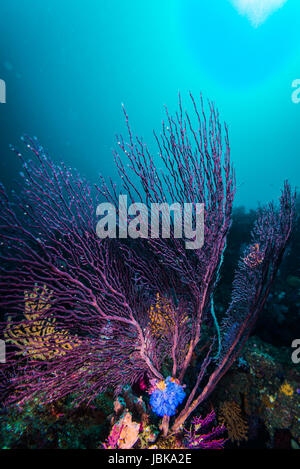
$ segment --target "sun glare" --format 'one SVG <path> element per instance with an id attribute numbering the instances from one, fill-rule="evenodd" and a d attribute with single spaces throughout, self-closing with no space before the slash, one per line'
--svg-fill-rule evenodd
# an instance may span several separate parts
<path id="1" fill-rule="evenodd" d="M 233 5 L 241 15 L 246 16 L 249 20 L 253 27 L 258 27 L 266 21 L 268 17 L 284 5 L 288 0 L 230 0 Z"/>

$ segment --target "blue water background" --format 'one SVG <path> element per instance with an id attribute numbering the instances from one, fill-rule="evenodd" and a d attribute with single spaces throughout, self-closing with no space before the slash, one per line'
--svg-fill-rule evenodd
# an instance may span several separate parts
<path id="1" fill-rule="evenodd" d="M 156 154 L 152 129 L 159 129 L 166 104 L 172 113 L 177 105 L 179 90 L 187 107 L 189 90 L 197 97 L 200 93 L 216 102 L 222 117 L 229 125 L 233 161 L 236 168 L 238 189 L 235 203 L 251 207 L 277 197 L 284 178 L 294 185 L 300 185 L 300 104 L 294 104 L 291 99 L 293 80 L 300 78 L 300 0 L 290 0 L 258 28 L 254 28 L 246 17 L 240 15 L 229 0 L 85 0 L 0 0 L 0 78 L 5 80 L 7 88 L 7 104 L 0 104 L 0 179 L 10 185 L 12 179 L 21 169 L 18 161 L 8 148 L 10 143 L 16 144 L 23 133 L 36 135 L 56 161 L 63 161 L 76 168 L 93 182 L 97 181 L 99 173 L 117 178 L 111 151 L 115 143 L 115 134 L 126 130 L 120 104 L 125 104 L 135 133 L 143 136 Z"/>

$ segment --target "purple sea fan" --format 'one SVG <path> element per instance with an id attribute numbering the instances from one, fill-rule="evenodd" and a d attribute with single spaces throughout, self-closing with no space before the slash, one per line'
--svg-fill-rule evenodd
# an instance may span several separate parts
<path id="1" fill-rule="evenodd" d="M 17 402 L 21 404 L 36 397 L 42 402 L 49 402 L 75 392 L 77 399 L 90 401 L 110 386 L 119 394 L 124 385 L 131 385 L 147 373 L 152 377 L 164 378 L 149 358 L 142 320 L 147 311 L 131 278 L 131 272 L 121 256 L 115 243 L 98 239 L 96 232 L 96 222 L 97 192 L 75 172 L 64 166 L 52 163 L 36 140 L 25 137 L 25 143 L 35 156 L 35 161 L 24 161 L 24 175 L 21 189 L 9 195 L 0 186 L 0 308 L 11 319 L 2 325 L 2 330 L 8 332 L 11 339 L 7 344 L 7 364 L 2 368 L 18 365 L 19 374 L 11 380 L 12 387 L 17 390 Z M 40 310 L 38 320 L 41 332 L 37 342 L 40 346 L 36 353 L 25 332 L 36 328 L 34 313 L 26 316 L 26 294 L 32 295 L 35 289 L 51 292 L 46 308 Z M 57 337 L 61 337 L 67 332 L 70 343 L 76 342 L 76 346 L 65 352 L 57 342 Z M 53 353 L 55 344 L 59 353 Z"/>
<path id="2" fill-rule="evenodd" d="M 144 202 L 150 210 L 152 203 L 162 206 L 167 203 L 178 202 L 183 206 L 185 202 L 204 204 L 204 244 L 201 248 L 193 250 L 186 249 L 185 240 L 174 236 L 174 220 L 170 216 L 171 230 L 169 239 L 152 237 L 150 229 L 148 238 L 136 240 L 134 256 L 125 245 L 122 251 L 128 262 L 135 259 L 131 266 L 141 290 L 154 299 L 157 292 L 169 302 L 174 312 L 179 305 L 187 319 L 181 327 L 177 322 L 176 329 L 164 337 L 151 335 L 152 351 L 161 351 L 156 355 L 161 363 L 165 357 L 160 352 L 168 349 L 168 356 L 173 358 L 172 376 L 184 384 L 185 375 L 196 356 L 198 364 L 195 370 L 194 386 L 188 396 L 184 407 L 175 419 L 172 430 L 177 432 L 189 416 L 211 392 L 239 354 L 249 335 L 259 313 L 263 308 L 275 276 L 290 238 L 293 224 L 295 195 L 288 183 L 284 184 L 279 208 L 272 203 L 260 212 L 252 233 L 251 245 L 239 263 L 233 284 L 232 299 L 225 316 L 218 318 L 214 308 L 214 295 L 219 279 L 227 238 L 231 223 L 232 208 L 235 191 L 235 177 L 230 158 L 230 149 L 227 126 L 221 123 L 217 109 L 212 102 L 208 102 L 209 111 L 207 115 L 202 97 L 199 108 L 194 98 L 190 95 L 194 112 L 194 120 L 183 107 L 179 97 L 179 111 L 172 117 L 166 109 L 166 120 L 163 124 L 161 134 L 155 134 L 159 154 L 155 157 L 141 138 L 135 137 L 130 127 L 127 114 L 124 109 L 128 132 L 128 143 L 122 136 L 118 138 L 118 151 L 114 154 L 121 181 L 122 191 L 132 203 Z M 98 188 L 99 192 L 117 206 L 116 184 L 109 185 L 103 180 L 102 186 Z M 162 215 L 160 226 L 162 232 L 164 220 Z M 192 218 L 196 225 L 195 209 Z M 206 330 L 205 340 L 203 332 L 205 326 Z"/>
<path id="3" fill-rule="evenodd" d="M 175 433 L 202 401 L 206 399 L 240 352 L 260 311 L 263 307 L 291 234 L 293 217 L 294 197 L 288 184 L 284 186 L 279 209 L 272 204 L 260 213 L 252 234 L 251 246 L 259 245 L 255 263 L 244 261 L 251 249 L 241 258 L 234 280 L 231 304 L 223 318 L 216 317 L 213 299 L 219 277 L 229 228 L 235 187 L 235 178 L 230 159 L 230 150 L 227 127 L 222 125 L 214 104 L 209 102 L 207 114 L 202 98 L 199 108 L 191 95 L 195 121 L 183 111 L 180 99 L 179 110 L 173 117 L 168 114 L 160 136 L 156 136 L 159 154 L 154 157 L 141 139 L 134 138 L 128 123 L 128 144 L 121 136 L 118 140 L 119 154 L 115 155 L 124 191 L 130 201 L 161 204 L 176 202 L 182 206 L 186 203 L 205 203 L 204 246 L 194 250 L 185 249 L 185 239 L 175 238 L 171 216 L 171 237 L 128 240 L 98 239 L 96 232 L 96 208 L 101 196 L 118 207 L 117 185 L 104 183 L 95 190 L 75 172 L 64 166 L 54 164 L 35 139 L 26 138 L 25 143 L 34 156 L 34 161 L 23 161 L 22 189 L 8 196 L 0 187 L 0 309 L 9 316 L 9 337 L 15 338 L 16 333 L 32 327 L 32 318 L 24 319 L 24 293 L 43 288 L 52 294 L 46 309 L 39 312 L 38 320 L 45 326 L 39 329 L 47 332 L 47 342 L 41 337 L 43 353 L 19 354 L 29 346 L 18 338 L 7 346 L 7 366 L 16 366 L 22 372 L 11 380 L 19 403 L 38 397 L 41 402 L 49 402 L 72 393 L 80 400 L 90 401 L 110 386 L 118 395 L 124 386 L 138 382 L 143 376 L 163 382 L 167 375 L 183 386 L 187 369 L 190 376 L 190 390 L 182 410 L 178 410 L 172 429 Z M 67 336 L 71 348 L 63 352 L 55 339 Z M 164 434 L 168 430 L 169 416 L 164 415 Z M 53 356 L 53 343 L 59 352 Z M 128 161 L 124 165 L 121 153 Z"/>
<path id="4" fill-rule="evenodd" d="M 200 417 L 194 417 L 191 422 L 190 429 L 185 432 L 184 436 L 186 448 L 197 449 L 223 449 L 227 439 L 223 438 L 216 439 L 227 430 L 224 426 L 220 426 L 214 427 L 209 430 L 209 428 L 216 418 L 214 410 L 213 410 L 204 418 Z"/>

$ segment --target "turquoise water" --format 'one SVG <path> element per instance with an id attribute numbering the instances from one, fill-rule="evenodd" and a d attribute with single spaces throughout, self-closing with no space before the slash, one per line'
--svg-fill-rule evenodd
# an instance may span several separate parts
<path id="1" fill-rule="evenodd" d="M 294 185 L 299 185 L 300 173 L 300 105 L 292 102 L 292 81 L 300 77 L 300 0 L 289 0 L 258 27 L 254 27 L 247 17 L 240 15 L 229 0 L 154 0 L 150 2 L 143 0 L 1 0 L 0 7 L 0 79 L 5 80 L 7 89 L 7 104 L 0 104 L 0 177 L 7 182 L 21 169 L 8 148 L 9 143 L 16 144 L 23 133 L 36 135 L 56 161 L 65 160 L 94 182 L 100 172 L 105 176 L 116 176 L 111 151 L 115 141 L 115 134 L 125 130 L 120 104 L 124 102 L 135 132 L 154 144 L 151 131 L 160 127 L 165 103 L 171 112 L 176 109 L 179 89 L 186 103 L 189 90 L 196 96 L 200 93 L 216 102 L 223 118 L 229 125 L 233 161 L 236 167 L 238 187 L 236 203 L 251 207 L 277 197 L 282 181 L 287 178 Z"/>

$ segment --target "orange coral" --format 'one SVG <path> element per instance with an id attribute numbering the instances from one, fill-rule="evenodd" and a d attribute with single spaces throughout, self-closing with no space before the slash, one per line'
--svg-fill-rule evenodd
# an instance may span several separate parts
<path id="1" fill-rule="evenodd" d="M 251 268 L 255 268 L 261 264 L 263 262 L 264 258 L 264 254 L 260 251 L 260 247 L 258 243 L 256 243 L 250 247 L 250 251 L 249 253 L 243 260 L 246 265 Z"/>
<path id="2" fill-rule="evenodd" d="M 281 385 L 281 386 L 279 390 L 280 392 L 289 397 L 291 397 L 293 395 L 294 391 L 292 386 L 286 381 Z"/>
<path id="3" fill-rule="evenodd" d="M 183 325 L 189 318 L 184 314 L 179 318 L 177 313 L 172 307 L 170 302 L 165 298 L 161 298 L 158 292 L 156 298 L 156 303 L 151 306 L 149 313 L 149 318 L 150 320 L 149 325 L 150 331 L 153 336 L 159 337 L 163 337 L 167 336 L 169 332 L 172 332 L 175 328 L 176 323 L 179 320 L 180 325 Z"/>
<path id="4" fill-rule="evenodd" d="M 150 322 L 150 328 L 152 335 L 158 337 L 167 335 L 168 331 L 174 329 L 175 325 L 174 315 L 170 305 L 164 298 L 160 298 L 159 292 L 157 294 L 156 301 L 155 305 L 151 305 L 149 314 Z"/>
<path id="5" fill-rule="evenodd" d="M 121 418 L 118 422 L 114 424 L 111 431 L 107 441 L 103 446 L 107 449 L 114 449 L 118 448 L 123 449 L 131 449 L 137 441 L 139 436 L 140 428 L 140 424 L 132 420 L 132 416 L 130 412 L 126 410 L 125 414 Z"/>

